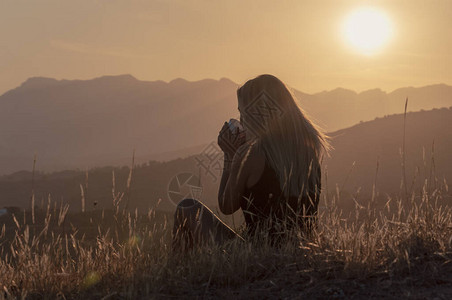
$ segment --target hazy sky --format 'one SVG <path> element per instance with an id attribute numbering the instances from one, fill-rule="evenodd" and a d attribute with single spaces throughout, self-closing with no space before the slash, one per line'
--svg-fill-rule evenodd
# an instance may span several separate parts
<path id="1" fill-rule="evenodd" d="M 170 80 L 180 77 L 190 80 L 227 77 L 238 83 L 263 73 L 276 75 L 288 84 L 302 91 L 311 93 L 341 87 L 359 91 L 378 87 L 388 91 L 405 86 L 419 86 L 437 83 L 452 84 L 452 0 L 392 0 L 380 1 L 328 0 L 258 1 L 230 0 L 225 1 L 205 0 L 158 1 L 154 0 L 0 0 L 0 94 L 18 85 L 31 76 L 43 76 L 61 79 L 89 79 L 103 75 L 130 74 L 141 80 Z M 393 37 L 380 53 L 370 56 L 360 54 L 346 42 L 341 32 L 344 19 L 353 9 L 370 4 L 385 12 L 393 24 Z"/>

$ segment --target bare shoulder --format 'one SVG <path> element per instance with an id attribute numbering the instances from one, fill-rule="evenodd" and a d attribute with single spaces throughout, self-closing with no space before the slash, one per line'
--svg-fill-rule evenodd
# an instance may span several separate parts
<path id="1" fill-rule="evenodd" d="M 246 184 L 247 188 L 252 187 L 260 178 L 264 170 L 265 164 L 265 156 L 256 143 L 251 144 L 246 143 L 237 149 L 237 155 L 233 158 L 241 162 L 243 175 L 246 175 Z"/>
<path id="2" fill-rule="evenodd" d="M 256 143 L 245 143 L 237 149 L 234 159 L 239 160 L 244 163 L 253 165 L 257 162 L 264 162 L 265 159 L 265 155 L 259 149 Z"/>

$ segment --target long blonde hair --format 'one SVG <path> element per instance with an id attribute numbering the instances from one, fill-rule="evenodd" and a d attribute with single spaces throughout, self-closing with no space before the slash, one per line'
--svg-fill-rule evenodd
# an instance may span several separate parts
<path id="1" fill-rule="evenodd" d="M 277 174 L 283 195 L 287 198 L 294 196 L 300 198 L 305 195 L 310 195 L 314 192 L 319 192 L 317 188 L 320 184 L 320 179 L 316 175 L 320 170 L 320 162 L 324 153 L 328 153 L 330 146 L 328 138 L 317 125 L 313 123 L 295 100 L 294 95 L 284 83 L 273 75 L 265 74 L 249 80 L 237 90 L 238 101 L 242 103 L 241 117 L 244 127 L 248 134 L 252 133 L 252 143 L 256 143 L 266 156 L 267 161 Z"/>

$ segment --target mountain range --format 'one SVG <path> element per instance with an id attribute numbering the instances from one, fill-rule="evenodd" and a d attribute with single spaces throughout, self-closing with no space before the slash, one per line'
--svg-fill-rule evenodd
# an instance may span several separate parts
<path id="1" fill-rule="evenodd" d="M 89 80 L 58 80 L 50 78 L 34 77 L 27 80 L 21 85 L 0 96 L 0 174 L 7 174 L 20 170 L 31 170 L 35 153 L 37 158 L 36 169 L 47 172 L 69 169 L 86 169 L 108 165 L 130 165 L 135 148 L 135 161 L 141 163 L 151 160 L 165 161 L 198 153 L 208 144 L 216 139 L 223 122 L 232 117 L 238 118 L 236 91 L 240 85 L 226 78 L 189 81 L 179 78 L 169 82 L 159 81 L 140 81 L 130 75 L 102 76 Z M 301 106 L 312 119 L 330 133 L 364 121 L 402 112 L 405 101 L 409 97 L 408 111 L 426 110 L 452 106 L 452 87 L 442 84 L 416 88 L 402 88 L 389 93 L 376 89 L 359 93 L 341 88 L 314 94 L 307 94 L 291 88 Z"/>

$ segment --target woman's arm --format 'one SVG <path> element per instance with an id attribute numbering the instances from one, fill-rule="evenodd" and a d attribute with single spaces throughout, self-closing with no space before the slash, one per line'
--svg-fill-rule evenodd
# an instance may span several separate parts
<path id="1" fill-rule="evenodd" d="M 224 153 L 224 165 L 221 179 L 218 194 L 218 199 L 219 205 L 223 201 L 224 193 L 227 182 L 229 178 L 232 161 L 232 157 L 227 153 Z"/>
<path id="2" fill-rule="evenodd" d="M 247 153 L 250 147 L 247 143 L 238 148 L 231 162 L 230 155 L 225 155 L 225 162 L 218 195 L 219 207 L 221 212 L 225 214 L 232 214 L 240 208 L 240 202 L 245 190 L 247 181 L 249 174 L 246 161 Z"/>
<path id="3" fill-rule="evenodd" d="M 246 145 L 246 138 L 244 134 L 241 135 L 237 127 L 235 134 L 231 131 L 227 122 L 225 122 L 218 136 L 218 144 L 224 153 L 224 166 L 218 194 L 218 198 L 220 210 L 225 214 L 232 214 L 240 208 L 240 195 L 236 195 L 240 190 L 243 194 L 242 179 L 241 177 L 239 181 L 238 174 L 242 159 L 241 151 L 242 146 Z"/>

